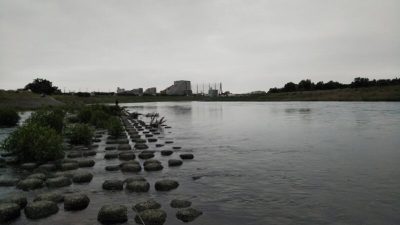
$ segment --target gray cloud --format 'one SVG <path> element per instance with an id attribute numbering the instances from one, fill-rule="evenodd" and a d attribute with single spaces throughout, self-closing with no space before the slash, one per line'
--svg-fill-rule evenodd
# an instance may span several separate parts
<path id="1" fill-rule="evenodd" d="M 349 83 L 355 76 L 368 76 L 376 78 L 386 78 L 400 75 L 400 13 L 400 2 L 396 0 L 338 0 L 334 1 L 306 0 L 293 1 L 285 0 L 206 0 L 198 1 L 176 0 L 161 1 L 149 0 L 121 0 L 117 1 L 95 0 L 37 0 L 0 0 L 0 88 L 19 88 L 38 76 L 52 80 L 54 84 L 72 90 L 115 90 L 116 86 L 128 88 L 156 86 L 161 89 L 178 79 L 188 79 L 194 83 L 211 82 L 224 82 L 224 88 L 236 92 L 244 92 L 254 90 L 266 90 L 274 86 L 281 86 L 286 82 L 310 78 L 314 80 L 336 80 Z"/>

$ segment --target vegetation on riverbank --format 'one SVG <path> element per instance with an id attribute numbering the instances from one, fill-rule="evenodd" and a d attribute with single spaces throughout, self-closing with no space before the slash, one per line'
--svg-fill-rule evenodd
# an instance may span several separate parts
<path id="1" fill-rule="evenodd" d="M 199 96 L 110 96 L 99 96 L 81 97 L 70 95 L 57 95 L 41 97 L 37 94 L 26 92 L 19 92 L 21 93 L 0 91 L 0 108 L 13 108 L 21 110 L 37 109 L 46 106 L 63 106 L 67 108 L 80 108 L 87 104 L 96 104 L 115 103 L 116 99 L 120 103 L 153 102 L 180 101 L 400 101 L 400 85 L 393 85 L 389 86 L 372 87 L 358 88 L 348 88 L 328 90 L 301 91 L 289 92 L 272 93 L 257 95 L 245 95 L 217 97 Z"/>
<path id="2" fill-rule="evenodd" d="M 93 140 L 93 133 L 95 128 L 108 128 L 110 131 L 117 132 L 119 135 L 122 131 L 121 121 L 117 115 L 120 115 L 121 108 L 117 106 L 94 105 L 84 106 L 78 110 L 74 108 L 58 107 L 40 109 L 35 112 L 19 127 L 4 140 L 0 148 L 16 158 L 16 161 L 21 163 L 28 162 L 38 162 L 42 163 L 58 159 L 64 157 L 64 140 L 73 145 L 83 145 L 90 146 Z M 116 126 L 119 131 L 114 131 Z"/>
<path id="3" fill-rule="evenodd" d="M 17 112 L 17 111 L 11 108 L 7 108 L 1 109 L 0 107 L 0 127 L 10 127 L 15 126 L 18 122 L 20 118 L 20 117 Z"/>
<path id="4" fill-rule="evenodd" d="M 400 78 L 389 79 L 369 80 L 369 78 L 365 78 L 357 77 L 349 84 L 345 84 L 335 81 L 330 81 L 326 83 L 322 81 L 315 83 L 310 80 L 311 79 L 302 80 L 297 84 L 290 82 L 286 83 L 283 88 L 271 88 L 268 93 L 296 92 L 294 91 L 310 91 L 325 90 L 329 90 L 349 88 L 355 88 L 378 87 L 383 87 L 387 86 L 400 85 Z"/>
<path id="5" fill-rule="evenodd" d="M 5 139 L 1 146 L 2 149 L 6 151 L 15 156 L 18 162 L 44 162 L 61 158 L 64 156 L 64 153 L 62 145 L 62 136 L 55 130 L 50 127 L 37 123 L 32 120 L 26 123 L 10 134 L 10 136 Z"/>
<path id="6" fill-rule="evenodd" d="M 150 102 L 181 101 L 400 101 L 400 85 L 393 85 L 389 86 L 382 86 L 358 88 L 347 88 L 328 90 L 305 91 L 301 91 L 278 93 L 270 93 L 262 95 L 249 95 L 227 96 L 214 97 L 202 96 L 120 96 L 102 96 L 80 97 L 65 95 L 57 95 L 53 97 L 58 100 L 58 101 L 73 105 L 78 104 L 112 103 L 113 103 L 117 100 L 121 103 Z"/>

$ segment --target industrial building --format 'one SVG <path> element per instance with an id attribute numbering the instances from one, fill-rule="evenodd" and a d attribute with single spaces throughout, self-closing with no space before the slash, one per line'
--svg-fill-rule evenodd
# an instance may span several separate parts
<path id="1" fill-rule="evenodd" d="M 142 96 L 143 94 L 143 88 L 139 88 L 130 90 L 126 90 L 122 88 L 117 87 L 117 95 L 133 95 Z"/>
<path id="2" fill-rule="evenodd" d="M 157 93 L 156 87 L 150 87 L 152 88 L 147 88 L 144 92 L 144 94 L 149 95 L 156 95 Z"/>
<path id="3" fill-rule="evenodd" d="M 177 96 L 182 95 L 180 96 L 186 95 L 190 95 L 192 94 L 191 83 L 190 81 L 181 80 L 179 81 L 174 81 L 174 84 L 161 92 L 162 94 L 171 95 L 175 95 Z"/>
<path id="4" fill-rule="evenodd" d="M 215 89 L 209 89 L 208 94 L 208 96 L 213 97 L 217 97 L 219 94 L 219 90 Z"/>

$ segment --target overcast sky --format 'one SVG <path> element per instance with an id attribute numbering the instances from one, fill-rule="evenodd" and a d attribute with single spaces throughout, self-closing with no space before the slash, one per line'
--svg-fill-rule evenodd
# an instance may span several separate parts
<path id="1" fill-rule="evenodd" d="M 128 88 L 156 86 L 159 90 L 167 87 L 175 80 L 190 80 L 194 84 L 222 82 L 224 89 L 235 93 L 256 90 L 266 90 L 275 86 L 281 87 L 287 82 L 308 78 L 314 80 L 349 82 L 356 76 L 364 76 L 372 78 L 393 78 L 400 75 L 400 0 L 156 0 L 0 0 L 0 89 L 12 89 L 22 87 L 37 77 L 46 78 L 62 89 L 81 91 L 91 90 L 115 91 L 116 87 Z"/>

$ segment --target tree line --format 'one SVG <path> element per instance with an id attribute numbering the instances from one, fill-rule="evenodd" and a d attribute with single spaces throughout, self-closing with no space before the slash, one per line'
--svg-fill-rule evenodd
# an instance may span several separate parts
<path id="1" fill-rule="evenodd" d="M 297 84 L 290 82 L 286 83 L 283 88 L 279 88 L 275 87 L 270 89 L 268 93 L 275 93 L 288 92 L 303 91 L 326 90 L 338 89 L 349 88 L 354 88 L 375 87 L 379 87 L 393 85 L 400 85 L 400 78 L 388 79 L 383 79 L 375 80 L 377 79 L 370 80 L 367 78 L 357 77 L 349 84 L 344 84 L 339 82 L 333 81 L 326 82 L 320 81 L 316 83 L 312 82 L 310 79 L 302 80 Z"/>

